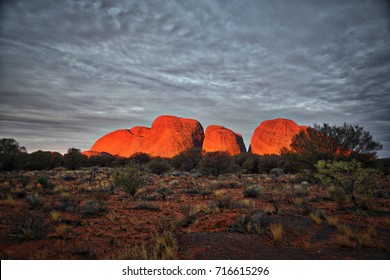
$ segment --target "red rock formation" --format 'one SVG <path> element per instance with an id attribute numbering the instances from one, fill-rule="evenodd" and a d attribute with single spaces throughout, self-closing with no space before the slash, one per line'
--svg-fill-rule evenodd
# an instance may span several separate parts
<path id="1" fill-rule="evenodd" d="M 205 134 L 205 138 L 203 144 L 202 150 L 206 152 L 225 151 L 232 155 L 238 154 L 246 151 L 242 136 L 225 127 L 215 125 L 211 125 L 207 127 Z"/>
<path id="2" fill-rule="evenodd" d="M 153 123 L 151 128 L 137 126 L 129 130 L 123 129 L 112 132 L 98 139 L 91 149 L 100 152 L 107 152 L 113 155 L 128 157 L 135 153 L 140 152 L 149 154 L 153 156 L 167 157 L 169 158 L 174 156 L 189 148 L 196 147 L 201 147 L 203 142 L 204 136 L 203 128 L 198 121 L 191 119 L 181 118 L 173 116 L 159 116 Z"/>
<path id="3" fill-rule="evenodd" d="M 99 152 L 91 150 L 89 150 L 81 152 L 82 154 L 88 156 L 86 157 L 99 156 L 112 156 L 108 153 L 104 152 Z"/>
<path id="4" fill-rule="evenodd" d="M 282 148 L 290 149 L 290 145 L 293 137 L 295 135 L 301 131 L 301 129 L 306 129 L 307 127 L 298 125 L 292 120 L 277 118 L 279 119 L 269 120 L 263 121 L 255 130 L 251 140 L 250 149 L 252 153 L 261 155 L 268 154 L 274 154 L 279 155 Z"/>

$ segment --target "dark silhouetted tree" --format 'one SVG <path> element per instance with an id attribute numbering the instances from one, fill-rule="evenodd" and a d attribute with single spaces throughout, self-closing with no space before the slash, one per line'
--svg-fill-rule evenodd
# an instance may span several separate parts
<path id="1" fill-rule="evenodd" d="M 87 160 L 88 162 L 88 157 L 82 154 L 80 150 L 75 148 L 69 148 L 67 153 L 64 156 L 64 166 L 68 169 L 69 169 L 73 170 L 78 169 L 84 166 L 86 166 Z"/>
<path id="2" fill-rule="evenodd" d="M 216 151 L 218 152 L 210 152 L 205 154 L 202 158 L 199 164 L 199 172 L 203 175 L 212 175 L 217 176 L 221 174 L 230 173 L 237 171 L 238 167 L 234 162 L 233 158 L 226 152 L 222 152 Z"/>
<path id="3" fill-rule="evenodd" d="M 27 154 L 25 147 L 21 146 L 20 145 L 15 139 L 9 138 L 3 138 L 1 139 L 0 140 L 0 170 L 6 170 L 8 171 L 22 168 L 24 158 Z"/>
<path id="4" fill-rule="evenodd" d="M 377 152 L 383 146 L 378 142 L 373 140 L 373 136 L 362 127 L 345 123 L 341 126 L 331 126 L 326 123 L 322 125 L 316 125 L 312 128 L 308 127 L 306 131 L 302 131 L 293 137 L 292 142 L 290 147 L 294 153 L 300 154 L 308 161 L 314 164 L 318 160 L 339 159 L 347 157 L 365 161 L 376 158 Z"/>
<path id="5" fill-rule="evenodd" d="M 171 161 L 171 165 L 176 169 L 182 171 L 190 171 L 197 168 L 202 157 L 201 150 L 200 148 L 191 148 L 186 150 L 179 154 L 173 157 Z"/>
<path id="6" fill-rule="evenodd" d="M 36 170 L 51 169 L 58 167 L 62 165 L 63 158 L 61 154 L 56 152 L 44 151 L 39 150 L 28 155 L 27 158 L 27 162 L 25 166 L 25 168 L 32 170 Z"/>

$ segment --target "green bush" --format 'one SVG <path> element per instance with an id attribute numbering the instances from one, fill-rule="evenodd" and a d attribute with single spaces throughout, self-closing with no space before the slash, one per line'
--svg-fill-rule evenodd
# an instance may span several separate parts
<path id="1" fill-rule="evenodd" d="M 260 166 L 261 158 L 259 155 L 248 153 L 241 153 L 239 154 L 234 156 L 234 160 L 235 164 L 241 168 L 243 172 L 248 174 L 253 173 L 259 173 L 260 171 Z"/>
<path id="2" fill-rule="evenodd" d="M 38 183 L 44 188 L 42 189 L 48 190 L 52 190 L 56 187 L 51 183 L 49 182 L 47 177 L 41 177 L 38 179 Z"/>
<path id="3" fill-rule="evenodd" d="M 152 173 L 160 175 L 169 171 L 170 171 L 170 165 L 167 159 L 157 158 L 155 158 L 146 164 L 146 168 Z"/>
<path id="4" fill-rule="evenodd" d="M 197 168 L 202 157 L 201 150 L 200 148 L 190 148 L 179 154 L 173 157 L 171 161 L 171 165 L 177 170 L 184 171 L 190 171 Z"/>
<path id="5" fill-rule="evenodd" d="M 127 168 L 118 170 L 114 173 L 113 180 L 114 187 L 119 187 L 124 189 L 126 193 L 130 194 L 133 198 L 134 197 L 137 190 L 144 186 L 146 183 L 145 175 L 139 170 L 133 167 L 129 167 Z"/>
<path id="6" fill-rule="evenodd" d="M 318 161 L 316 167 L 318 171 L 315 175 L 325 186 L 334 186 L 339 193 L 344 192 L 347 197 L 351 199 L 356 209 L 359 206 L 358 199 L 365 196 L 372 196 L 375 188 L 377 188 L 380 182 L 381 172 L 378 170 L 370 168 L 363 168 L 362 164 L 354 159 L 354 160 L 346 162 L 347 161 Z"/>
<path id="7" fill-rule="evenodd" d="M 234 162 L 231 156 L 226 152 L 211 152 L 205 154 L 200 162 L 199 166 L 199 170 L 202 175 L 210 175 L 217 176 L 221 174 L 231 173 L 236 171 L 237 167 Z"/>
<path id="8" fill-rule="evenodd" d="M 252 212 L 248 213 L 241 217 L 237 218 L 234 222 L 231 227 L 228 228 L 228 231 L 232 232 L 249 233 L 254 233 L 263 234 L 265 231 L 266 227 L 270 224 L 271 220 L 269 216 L 265 212 L 261 211 L 256 211 L 258 212 Z"/>

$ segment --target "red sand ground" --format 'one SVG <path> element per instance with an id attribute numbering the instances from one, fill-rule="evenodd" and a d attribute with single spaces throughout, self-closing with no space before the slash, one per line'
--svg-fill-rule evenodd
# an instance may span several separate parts
<path id="1" fill-rule="evenodd" d="M 17 174 L 4 173 L 0 175 L 0 255 L 1 259 L 116 259 L 125 250 L 143 242 L 149 242 L 162 220 L 175 217 L 179 220 L 183 219 L 183 206 L 193 206 L 198 211 L 190 225 L 180 227 L 177 257 L 181 259 L 389 259 L 390 229 L 389 211 L 390 207 L 390 187 L 384 187 L 385 196 L 373 199 L 377 209 L 373 212 L 365 211 L 337 210 L 334 202 L 327 199 L 326 193 L 322 188 L 312 185 L 306 186 L 309 192 L 302 197 L 308 202 L 304 207 L 297 202 L 284 201 L 279 212 L 275 213 L 273 206 L 267 199 L 267 191 L 274 182 L 268 175 L 232 175 L 216 177 L 201 177 L 193 174 L 174 172 L 163 176 L 149 175 L 149 183 L 143 191 L 151 200 L 140 200 L 140 192 L 135 200 L 120 189 L 111 192 L 110 170 L 101 168 L 97 171 L 85 170 L 69 172 L 64 170 L 37 172 L 28 172 Z M 229 232 L 230 228 L 236 219 L 251 211 L 265 210 L 272 223 L 283 225 L 283 239 L 279 242 L 275 242 L 268 227 L 262 234 Z M 29 240 L 16 235 L 14 228 L 23 217 L 23 212 L 33 212 L 43 217 L 47 234 L 43 239 Z M 319 225 L 314 222 L 309 213 L 318 209 L 327 216 L 338 216 L 338 224 L 345 224 L 353 230 L 353 246 L 346 247 L 337 239 L 341 232 L 328 224 L 324 219 Z M 100 202 L 105 205 L 105 211 L 88 216 L 82 209 L 90 201 Z M 263 190 L 259 198 L 244 198 L 243 189 L 248 186 L 261 186 Z M 26 197 L 17 198 L 23 190 L 27 196 L 38 195 L 43 202 L 42 206 L 32 209 Z M 237 204 L 230 209 L 211 207 L 214 202 L 226 198 L 230 194 L 232 204 Z M 61 202 L 64 196 L 70 196 L 75 202 L 75 210 L 61 210 Z M 40 176 L 46 176 L 55 187 L 53 190 L 45 190 L 36 182 Z M 361 236 L 368 231 L 369 226 L 375 227 L 372 236 L 372 242 L 367 245 L 359 242 Z M 162 186 L 167 186 L 174 192 L 165 199 L 155 191 Z M 296 185 L 294 177 L 286 176 L 280 180 L 283 187 Z M 137 210 L 136 206 L 141 203 L 157 207 L 161 211 Z M 22 176 L 31 178 L 27 185 L 22 188 Z M 65 175 L 75 177 L 73 181 L 64 181 Z M 58 214 L 58 219 L 53 218 Z"/>

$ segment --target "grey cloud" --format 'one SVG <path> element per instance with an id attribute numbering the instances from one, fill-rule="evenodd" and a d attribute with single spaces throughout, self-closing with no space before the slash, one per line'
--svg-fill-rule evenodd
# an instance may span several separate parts
<path id="1" fill-rule="evenodd" d="M 390 156 L 389 136 L 390 52 L 389 5 L 384 1 L 359 1 L 353 2 L 327 1 L 59 1 L 37 1 L 18 0 L 2 4 L 0 23 L 0 136 L 13 136 L 29 149 L 66 149 L 69 143 L 80 144 L 81 149 L 88 149 L 96 139 L 111 130 L 139 125 L 150 126 L 154 118 L 161 114 L 179 115 L 199 119 L 205 128 L 214 123 L 224 125 L 243 135 L 247 148 L 254 129 L 262 120 L 280 117 L 291 118 L 299 124 L 357 122 L 372 132 L 384 145 L 383 156 Z M 41 147 L 31 137 L 39 138 Z"/>

